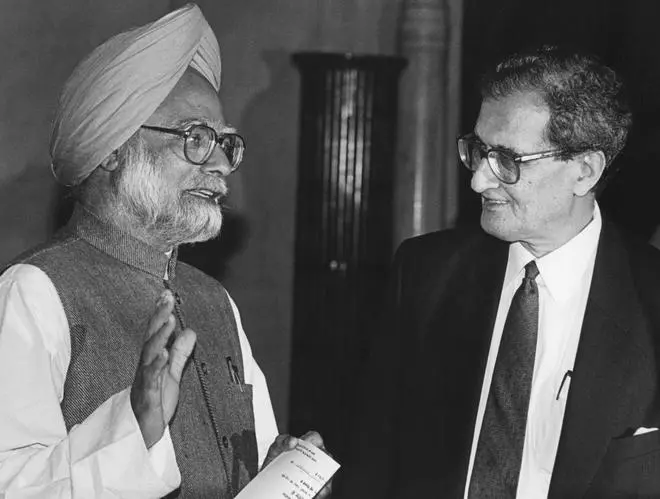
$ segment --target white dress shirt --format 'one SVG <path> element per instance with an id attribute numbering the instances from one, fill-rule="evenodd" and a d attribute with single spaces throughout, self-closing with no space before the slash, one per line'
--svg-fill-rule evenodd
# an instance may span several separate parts
<path id="1" fill-rule="evenodd" d="M 120 498 L 156 498 L 164 496 L 179 486 L 181 478 L 175 458 L 173 446 L 168 429 L 159 442 L 147 450 L 130 404 L 130 387 L 112 396 L 79 425 L 74 426 L 68 434 L 60 407 L 71 351 L 68 322 L 59 297 L 53 284 L 44 272 L 32 265 L 19 264 L 9 268 L 0 278 L 0 499 L 54 498 L 65 499 Z M 256 435 L 260 467 L 277 433 L 277 428 L 264 375 L 254 359 L 235 304 L 230 298 L 238 329 L 246 382 L 253 385 L 253 404 Z"/>
<path id="2" fill-rule="evenodd" d="M 539 292 L 539 324 L 536 353 L 520 474 L 517 492 L 517 499 L 543 499 L 547 498 L 561 431 L 571 378 L 565 374 L 573 370 L 583 319 L 592 278 L 596 252 L 602 225 L 600 211 L 596 203 L 592 220 L 579 234 L 559 248 L 535 260 L 540 273 L 536 280 Z M 519 242 L 509 246 L 508 262 L 493 332 L 477 416 L 465 491 L 466 498 L 493 372 L 505 321 L 514 293 L 521 284 L 524 274 L 524 266 L 535 258 Z"/>

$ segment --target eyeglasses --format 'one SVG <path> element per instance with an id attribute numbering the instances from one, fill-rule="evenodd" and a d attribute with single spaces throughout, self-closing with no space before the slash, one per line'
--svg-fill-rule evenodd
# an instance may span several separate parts
<path id="1" fill-rule="evenodd" d="M 457 145 L 460 158 L 463 164 L 472 172 L 476 171 L 485 157 L 490 168 L 495 176 L 502 182 L 508 184 L 513 184 L 517 183 L 520 177 L 520 165 L 532 161 L 557 156 L 565 151 L 556 149 L 523 155 L 515 155 L 508 151 L 498 148 L 493 148 L 487 147 L 475 134 L 469 134 L 457 139 Z"/>
<path id="2" fill-rule="evenodd" d="M 246 146 L 243 137 L 234 133 L 222 133 L 218 134 L 214 129 L 208 126 L 200 124 L 196 124 L 183 129 L 173 129 L 154 126 L 142 125 L 141 128 L 169 134 L 176 135 L 184 139 L 184 156 L 190 162 L 196 165 L 203 165 L 210 159 L 215 149 L 218 144 L 228 160 L 231 168 L 230 173 L 235 171 L 241 163 Z"/>

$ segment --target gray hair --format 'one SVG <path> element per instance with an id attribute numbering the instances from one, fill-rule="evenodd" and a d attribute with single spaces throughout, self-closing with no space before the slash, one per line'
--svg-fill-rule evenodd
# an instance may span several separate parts
<path id="1" fill-rule="evenodd" d="M 566 160 L 578 153 L 589 151 L 603 151 L 608 166 L 624 147 L 632 122 L 632 116 L 621 79 L 614 70 L 601 63 L 596 57 L 550 46 L 510 55 L 483 78 L 480 92 L 483 99 L 495 99 L 505 97 L 517 92 L 535 92 L 549 108 L 550 116 L 546 130 L 546 138 L 550 144 L 563 151 L 559 159 Z"/>

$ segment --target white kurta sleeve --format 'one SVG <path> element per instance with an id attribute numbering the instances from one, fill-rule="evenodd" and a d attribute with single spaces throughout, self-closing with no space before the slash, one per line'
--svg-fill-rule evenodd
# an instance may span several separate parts
<path id="1" fill-rule="evenodd" d="M 84 421 L 67 432 L 60 406 L 70 355 L 70 340 L 67 320 L 58 295 L 50 279 L 39 269 L 30 265 L 19 264 L 8 269 L 0 278 L 0 497 L 7 499 L 49 498 L 68 499 L 162 497 L 179 486 L 181 480 L 169 432 L 148 451 L 131 408 L 129 389 L 117 393 L 98 408 Z"/>
<path id="2" fill-rule="evenodd" d="M 233 300 L 229 298 L 236 319 L 245 375 L 245 381 L 253 386 L 253 406 L 255 425 L 255 431 L 258 449 L 259 469 L 262 465 L 270 446 L 278 435 L 278 430 L 265 377 L 253 356 L 249 342 L 243 328 L 239 311 Z"/>

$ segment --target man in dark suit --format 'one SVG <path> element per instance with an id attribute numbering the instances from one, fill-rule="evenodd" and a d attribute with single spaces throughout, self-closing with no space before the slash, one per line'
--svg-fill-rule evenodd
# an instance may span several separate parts
<path id="1" fill-rule="evenodd" d="M 348 497 L 393 498 L 495 498 L 660 497 L 660 418 L 658 361 L 660 357 L 660 253 L 643 242 L 637 242 L 600 215 L 595 193 L 625 142 L 632 120 L 616 73 L 593 58 L 551 47 L 507 57 L 483 81 L 481 110 L 473 132 L 457 141 L 461 160 L 472 173 L 471 188 L 482 197 L 481 230 L 449 230 L 406 240 L 396 253 L 387 320 L 367 372 L 362 413 L 357 418 L 356 454 L 345 483 Z"/>

